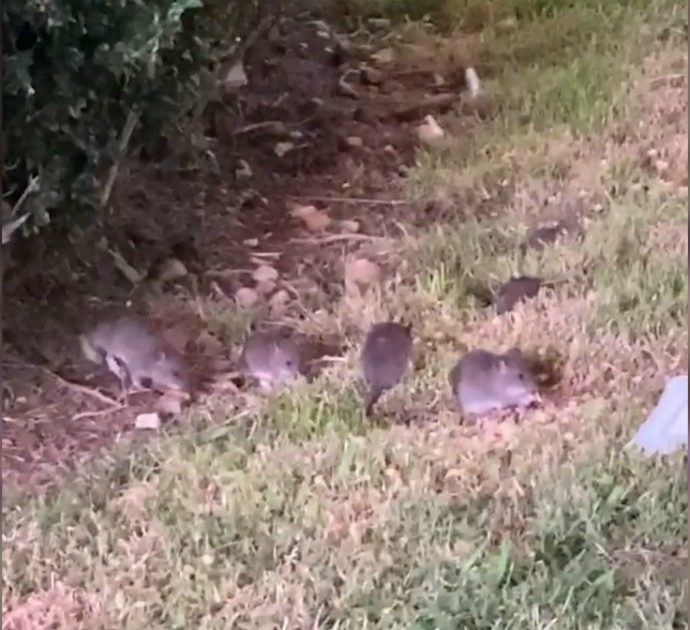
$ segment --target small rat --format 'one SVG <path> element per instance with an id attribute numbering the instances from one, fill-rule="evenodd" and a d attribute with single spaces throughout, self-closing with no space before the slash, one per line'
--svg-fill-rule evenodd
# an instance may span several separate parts
<path id="1" fill-rule="evenodd" d="M 520 302 L 526 299 L 532 298 L 537 295 L 542 284 L 541 278 L 528 276 L 519 276 L 510 279 L 500 287 L 495 296 L 494 303 L 497 313 L 500 314 L 510 311 Z"/>
<path id="2" fill-rule="evenodd" d="M 267 332 L 256 332 L 249 336 L 245 343 L 240 361 L 242 369 L 259 380 L 260 386 L 266 390 L 270 390 L 274 385 L 295 379 L 301 372 L 300 350 L 297 344 L 283 331 L 269 331 Z"/>
<path id="3" fill-rule="evenodd" d="M 555 242 L 561 237 L 572 235 L 582 236 L 582 227 L 576 218 L 571 217 L 559 221 L 552 225 L 541 226 L 530 230 L 521 246 L 522 253 L 525 253 L 528 249 L 541 250 L 547 245 Z"/>
<path id="4" fill-rule="evenodd" d="M 365 415 L 370 416 L 376 402 L 385 391 L 395 386 L 402 378 L 410 362 L 412 347 L 411 326 L 393 322 L 382 322 L 372 325 L 366 336 L 360 360 L 365 380 L 370 390 L 365 400 Z"/>
<path id="5" fill-rule="evenodd" d="M 514 348 L 502 355 L 479 349 L 470 351 L 458 361 L 449 374 L 449 380 L 453 396 L 465 414 L 484 414 L 491 411 L 513 407 L 525 407 L 539 399 L 537 382 L 527 366 L 522 354 L 518 349 Z"/>
<path id="6" fill-rule="evenodd" d="M 190 385 L 189 372 L 182 358 L 161 336 L 156 333 L 142 317 L 130 313 L 111 319 L 102 321 L 87 333 L 80 336 L 82 350 L 87 359 L 95 363 L 105 364 L 110 370 L 120 378 L 124 388 L 134 385 L 144 389 L 152 389 L 167 388 L 188 391 Z"/>

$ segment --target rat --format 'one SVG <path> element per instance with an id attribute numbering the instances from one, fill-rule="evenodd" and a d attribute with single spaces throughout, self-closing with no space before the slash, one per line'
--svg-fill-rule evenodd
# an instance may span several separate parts
<path id="1" fill-rule="evenodd" d="M 95 363 L 105 364 L 110 370 L 120 378 L 124 390 L 132 385 L 144 389 L 152 389 L 167 388 L 188 391 L 190 382 L 188 369 L 182 358 L 159 334 L 155 332 L 145 319 L 136 315 L 129 314 L 102 321 L 87 333 L 80 336 L 82 350 L 87 359 Z"/>
<path id="2" fill-rule="evenodd" d="M 411 326 L 393 322 L 381 322 L 372 325 L 366 336 L 360 360 L 365 380 L 369 388 L 369 392 L 365 399 L 365 415 L 370 416 L 375 404 L 384 392 L 399 383 L 408 367 L 411 357 L 412 347 Z"/>
<path id="3" fill-rule="evenodd" d="M 291 337 L 284 331 L 269 331 L 267 332 L 256 332 L 249 336 L 243 349 L 240 361 L 243 370 L 259 380 L 260 386 L 266 390 L 270 390 L 274 385 L 294 379 L 301 373 L 301 364 L 299 347 Z"/>
<path id="4" fill-rule="evenodd" d="M 480 415 L 491 411 L 514 407 L 526 407 L 539 399 L 537 382 L 527 365 L 522 354 L 516 347 L 503 354 L 497 354 L 481 349 L 472 350 L 462 357 L 449 373 L 449 381 L 454 398 L 465 414 Z"/>
<path id="5" fill-rule="evenodd" d="M 547 288 L 553 288 L 566 281 L 566 278 L 556 278 L 546 281 L 540 278 L 531 276 L 516 276 L 511 278 L 500 287 L 495 293 L 493 301 L 497 314 L 502 314 L 511 311 L 521 301 L 535 297 L 542 287 Z"/>
<path id="6" fill-rule="evenodd" d="M 561 237 L 565 237 L 572 234 L 578 236 L 582 236 L 582 227 L 576 218 L 570 217 L 559 221 L 552 225 L 541 226 L 530 230 L 521 246 L 523 254 L 529 249 L 539 250 L 543 249 L 545 245 L 553 243 Z"/>
<path id="7" fill-rule="evenodd" d="M 511 278 L 499 288 L 495 295 L 494 302 L 498 315 L 512 310 L 519 302 L 536 296 L 542 286 L 542 282 L 540 278 L 529 276 L 520 276 Z"/>

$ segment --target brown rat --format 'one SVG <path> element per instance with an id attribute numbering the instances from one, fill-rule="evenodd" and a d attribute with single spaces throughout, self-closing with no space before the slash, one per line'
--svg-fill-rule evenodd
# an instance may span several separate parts
<path id="1" fill-rule="evenodd" d="M 411 358 L 412 348 L 411 326 L 393 322 L 380 322 L 371 326 L 365 339 L 360 359 L 365 381 L 370 390 L 364 401 L 366 416 L 371 415 L 373 407 L 383 393 L 400 382 L 408 367 Z"/>
<path id="2" fill-rule="evenodd" d="M 454 398 L 465 414 L 480 415 L 496 410 L 512 407 L 525 407 L 539 399 L 537 382 L 527 365 L 521 352 L 514 348 L 504 354 L 497 354 L 480 349 L 470 351 L 460 359 L 449 373 L 449 381 Z"/>
<path id="3" fill-rule="evenodd" d="M 537 277 L 529 276 L 515 276 L 506 281 L 495 293 L 493 301 L 497 314 L 502 314 L 511 311 L 519 302 L 536 297 L 542 287 L 547 288 L 552 288 L 566 281 L 566 278 L 558 278 L 547 281 Z"/>
<path id="4" fill-rule="evenodd" d="M 528 233 L 521 247 L 523 254 L 529 249 L 540 251 L 546 245 L 556 242 L 559 238 L 571 235 L 582 235 L 582 227 L 576 218 L 567 218 L 559 221 L 551 225 L 542 226 L 531 229 Z"/>
<path id="5" fill-rule="evenodd" d="M 494 304 L 496 308 L 496 313 L 501 314 L 510 311 L 521 301 L 535 297 L 538 293 L 543 283 L 540 278 L 529 276 L 520 276 L 511 278 L 500 287 L 496 293 L 494 300 Z"/>
<path id="6" fill-rule="evenodd" d="M 284 331 L 269 331 L 265 332 L 256 332 L 249 336 L 245 343 L 240 361 L 242 369 L 258 380 L 262 388 L 268 390 L 275 385 L 292 380 L 298 376 L 301 370 L 300 349 L 294 340 Z"/>
<path id="7" fill-rule="evenodd" d="M 183 359 L 149 324 L 144 318 L 134 314 L 126 314 L 102 321 L 89 331 L 80 336 L 81 349 L 86 358 L 96 363 L 104 364 L 121 379 L 124 389 L 134 384 L 138 388 L 151 389 L 167 388 L 188 391 L 190 387 L 190 378 L 188 369 Z"/>

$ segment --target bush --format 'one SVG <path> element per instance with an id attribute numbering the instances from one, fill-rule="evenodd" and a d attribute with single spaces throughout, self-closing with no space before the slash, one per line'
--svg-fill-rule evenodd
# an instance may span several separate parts
<path id="1" fill-rule="evenodd" d="M 29 214 L 23 233 L 35 232 L 49 223 L 65 226 L 93 217 L 93 211 L 102 205 L 105 190 L 112 182 L 118 157 L 128 145 L 146 146 L 182 118 L 201 95 L 202 78 L 219 59 L 218 51 L 227 47 L 236 33 L 248 29 L 260 12 L 257 0 L 202 5 L 200 0 L 6 0 L 3 9 L 4 112 L 3 139 L 4 149 L 3 208 L 19 206 L 16 214 Z"/>

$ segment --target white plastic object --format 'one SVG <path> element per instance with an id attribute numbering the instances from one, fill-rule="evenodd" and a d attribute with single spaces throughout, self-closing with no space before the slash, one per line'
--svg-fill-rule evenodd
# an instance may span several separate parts
<path id="1" fill-rule="evenodd" d="M 688 375 L 682 375 L 668 379 L 663 393 L 659 401 L 648 417 L 639 428 L 631 442 L 646 454 L 669 454 L 688 444 Z"/>

